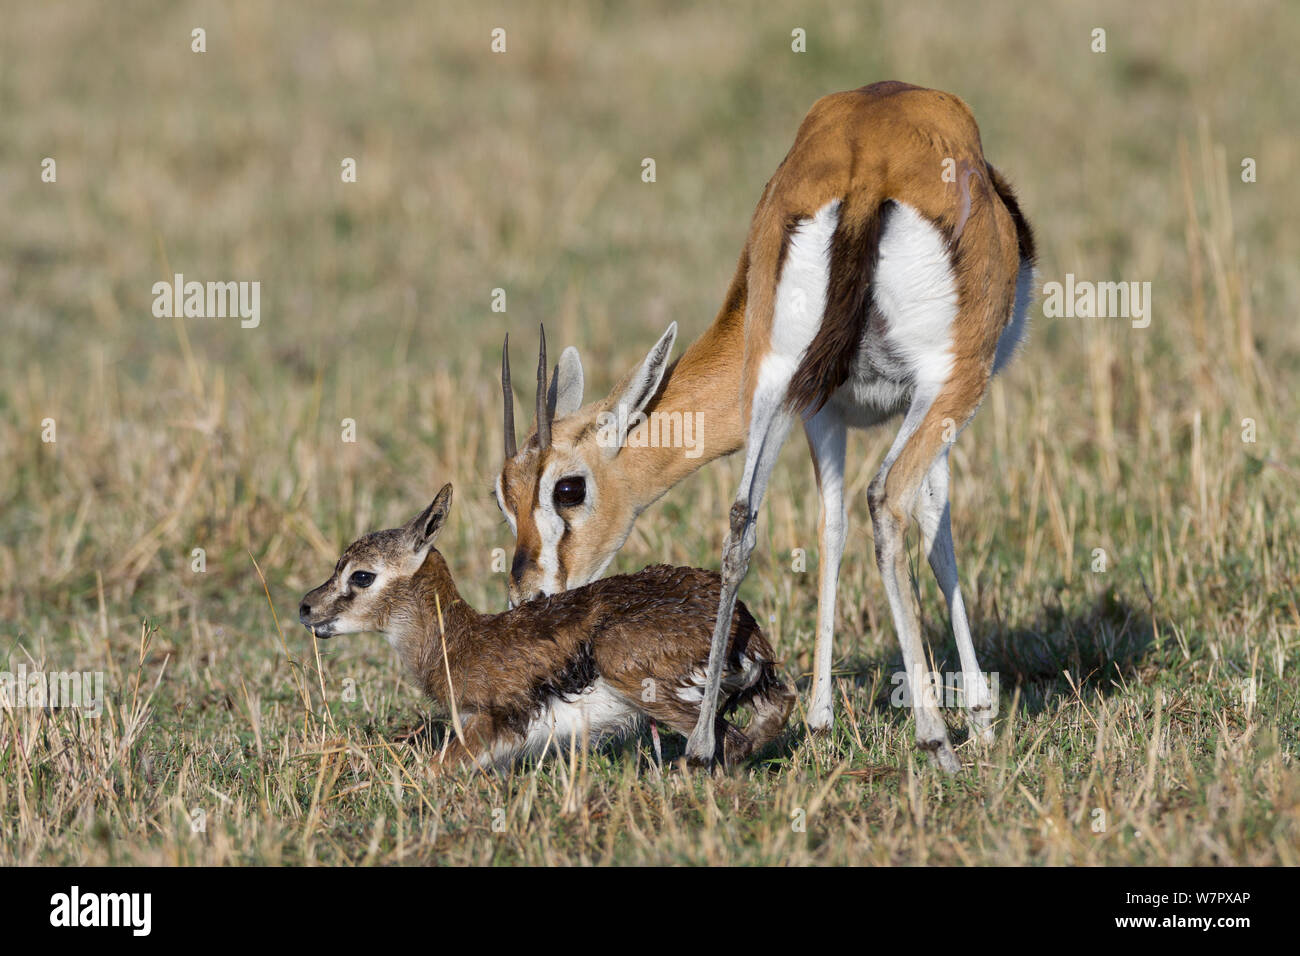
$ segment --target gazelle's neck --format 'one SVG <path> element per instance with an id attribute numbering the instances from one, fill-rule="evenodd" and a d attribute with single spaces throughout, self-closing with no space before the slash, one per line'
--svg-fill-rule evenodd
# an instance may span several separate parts
<path id="1" fill-rule="evenodd" d="M 422 565 L 411 580 L 408 598 L 392 615 L 389 632 L 393 643 L 404 663 L 417 677 L 424 689 L 441 702 L 446 703 L 447 667 L 444 663 L 444 652 L 453 672 L 479 615 L 460 595 L 444 559 L 436 549 L 431 549 Z"/>
<path id="2" fill-rule="evenodd" d="M 658 393 L 645 409 L 648 419 L 628 436 L 627 465 L 644 474 L 638 511 L 656 500 L 669 489 L 707 463 L 743 448 L 745 439 L 740 402 L 747 262 L 743 256 L 724 302 L 713 322 L 666 372 Z M 668 420 L 674 434 L 689 435 L 690 442 L 657 447 L 636 447 L 638 431 L 652 436 L 669 434 Z M 680 432 L 675 416 L 681 414 Z"/>

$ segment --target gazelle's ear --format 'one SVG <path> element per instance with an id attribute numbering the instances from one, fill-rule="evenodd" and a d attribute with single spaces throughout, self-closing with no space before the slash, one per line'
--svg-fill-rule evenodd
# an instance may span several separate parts
<path id="1" fill-rule="evenodd" d="M 677 326 L 675 320 L 646 356 L 642 363 L 633 370 L 611 399 L 607 411 L 617 417 L 618 441 L 614 453 L 624 445 L 629 430 L 639 422 L 639 416 L 657 392 L 667 368 L 677 333 Z"/>
<path id="2" fill-rule="evenodd" d="M 404 529 L 414 551 L 418 552 L 429 548 L 441 529 L 450 510 L 453 489 L 451 483 L 446 483 L 430 505 L 406 525 Z"/>
<path id="3" fill-rule="evenodd" d="M 583 372 L 579 353 L 575 347 L 570 346 L 562 352 L 548 391 L 548 404 L 551 414 L 552 421 L 569 415 L 578 410 L 582 405 L 584 386 Z"/>

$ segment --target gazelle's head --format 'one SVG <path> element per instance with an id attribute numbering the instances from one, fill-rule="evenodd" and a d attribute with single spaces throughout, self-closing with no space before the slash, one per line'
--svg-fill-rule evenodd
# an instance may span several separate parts
<path id="1" fill-rule="evenodd" d="M 319 638 L 359 632 L 384 633 L 392 639 L 412 622 L 422 600 L 413 579 L 425 561 L 450 509 L 453 486 L 448 482 L 430 505 L 403 527 L 369 533 L 347 547 L 337 563 L 329 580 L 304 596 L 299 609 L 299 621 Z"/>
<path id="2" fill-rule="evenodd" d="M 628 432 L 657 392 L 668 364 L 677 329 L 674 322 L 642 361 L 603 400 L 583 406 L 583 372 L 577 349 L 565 348 L 548 387 L 544 331 L 538 364 L 537 423 L 520 448 L 516 446 L 507 341 L 503 351 L 502 380 L 504 400 L 505 462 L 494 489 L 497 502 L 517 540 L 509 575 L 508 594 L 512 605 L 586 584 L 599 576 L 624 544 L 645 501 L 643 475 L 630 474 L 622 455 Z"/>

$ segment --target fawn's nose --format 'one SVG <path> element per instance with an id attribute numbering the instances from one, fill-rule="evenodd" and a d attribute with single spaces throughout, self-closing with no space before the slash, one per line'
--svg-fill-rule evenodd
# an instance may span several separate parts
<path id="1" fill-rule="evenodd" d="M 299 619 L 301 623 L 305 624 L 309 623 L 311 612 L 311 607 L 309 603 L 304 602 L 300 604 L 299 611 Z"/>

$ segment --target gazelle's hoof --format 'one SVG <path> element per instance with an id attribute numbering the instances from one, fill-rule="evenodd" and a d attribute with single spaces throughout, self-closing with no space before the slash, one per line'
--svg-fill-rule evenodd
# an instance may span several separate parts
<path id="1" fill-rule="evenodd" d="M 983 746 L 990 746 L 995 742 L 996 736 L 993 730 L 993 708 L 987 704 L 980 706 L 972 706 L 968 712 L 971 736 Z"/>
<path id="2" fill-rule="evenodd" d="M 950 743 L 945 739 L 928 741 L 918 741 L 918 746 L 929 754 L 931 761 L 946 773 L 952 774 L 961 771 L 961 764 L 951 747 Z"/>
<path id="3" fill-rule="evenodd" d="M 715 763 L 716 755 L 716 740 L 700 741 L 692 734 L 688 739 L 685 754 L 685 758 L 688 766 L 698 769 L 711 769 Z"/>
<path id="4" fill-rule="evenodd" d="M 824 712 L 814 707 L 808 713 L 805 724 L 807 730 L 810 735 L 823 736 L 828 735 L 834 728 L 833 712 L 827 707 Z"/>

